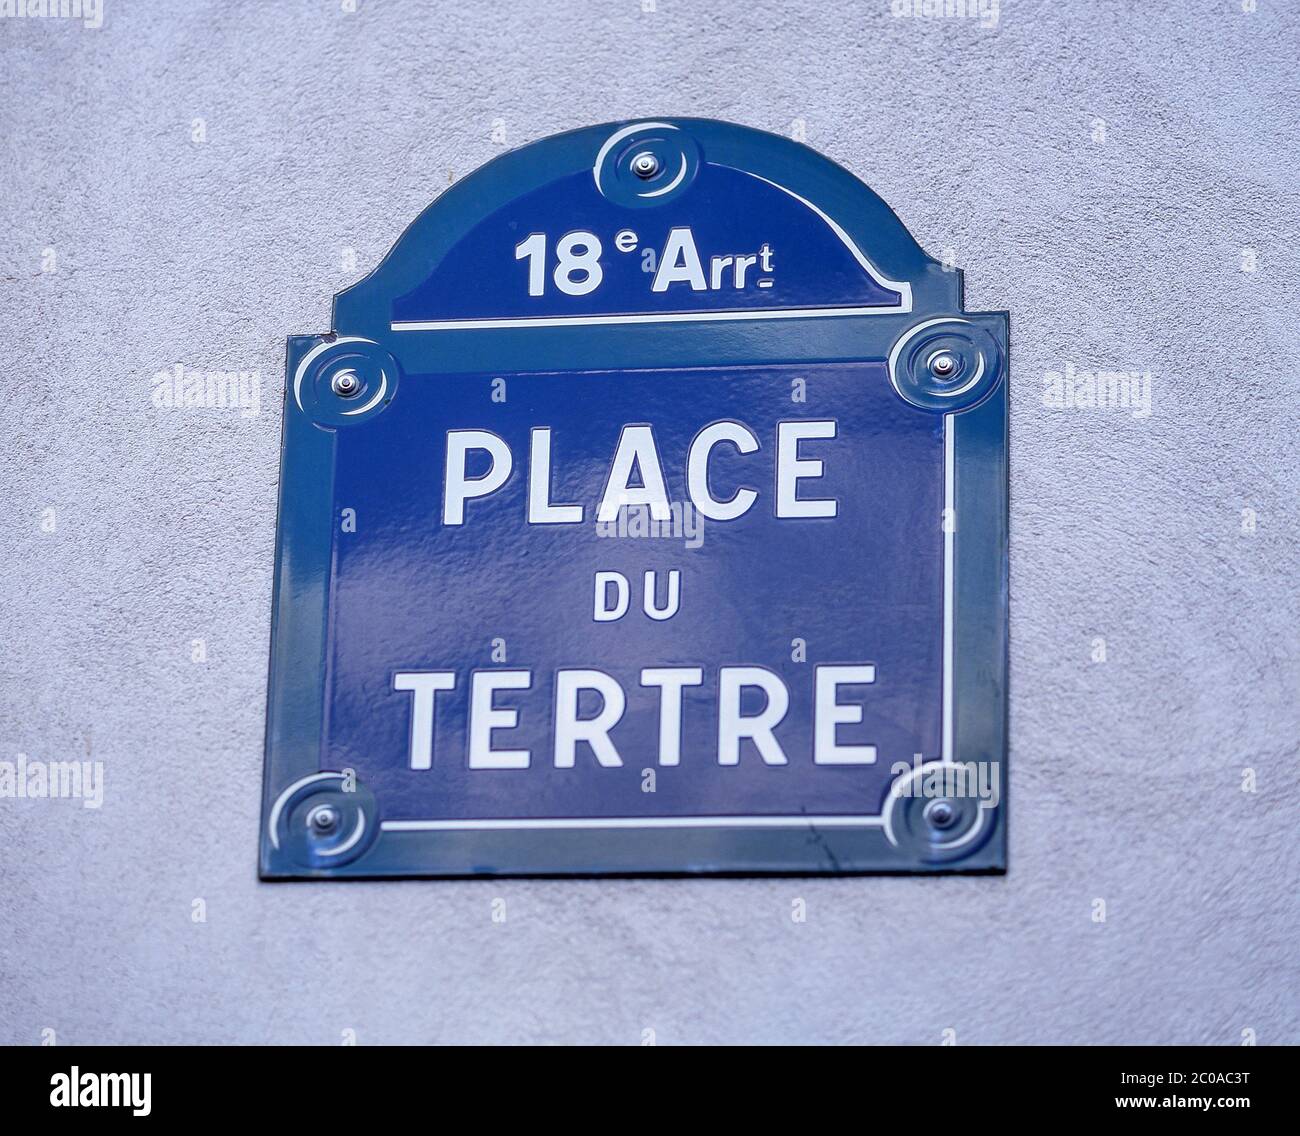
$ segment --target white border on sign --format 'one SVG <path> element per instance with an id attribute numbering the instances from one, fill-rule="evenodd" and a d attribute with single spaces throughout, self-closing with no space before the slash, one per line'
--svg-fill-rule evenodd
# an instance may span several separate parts
<path id="1" fill-rule="evenodd" d="M 438 820 L 384 821 L 381 826 L 384 831 L 448 831 L 544 829 L 578 830 L 587 829 L 658 828 L 668 827 L 687 828 L 737 827 L 746 828 L 788 827 L 794 824 L 805 826 L 810 824 L 828 827 L 880 827 L 884 819 L 878 815 L 863 817 L 837 815 L 823 816 L 721 816 L 692 817 L 529 818 L 517 819 Z"/>
<path id="2" fill-rule="evenodd" d="M 662 828 L 776 828 L 818 826 L 872 828 L 884 825 L 883 813 L 858 815 L 710 816 L 403 820 L 381 821 L 382 831 L 491 831 L 537 829 L 567 830 Z M 942 716 L 941 734 L 942 762 L 952 763 L 954 638 L 953 633 L 955 532 L 955 415 L 944 415 L 944 510 L 942 520 L 943 541 Z"/>
<path id="3" fill-rule="evenodd" d="M 899 314 L 911 311 L 909 299 L 906 307 L 829 307 L 628 314 L 427 321 L 394 321 L 390 328 L 395 332 L 464 330 L 486 330 L 533 327 L 583 326 L 688 322 L 714 322 L 765 319 L 796 319 Z"/>
<path id="4" fill-rule="evenodd" d="M 821 219 L 849 250 L 862 268 L 878 286 L 900 294 L 900 302 L 897 306 L 866 309 L 870 311 L 909 313 L 912 309 L 912 288 L 910 282 L 890 280 L 883 276 L 867 258 L 846 231 L 832 218 L 812 202 L 786 187 L 750 171 L 740 171 L 780 190 L 797 200 Z"/>

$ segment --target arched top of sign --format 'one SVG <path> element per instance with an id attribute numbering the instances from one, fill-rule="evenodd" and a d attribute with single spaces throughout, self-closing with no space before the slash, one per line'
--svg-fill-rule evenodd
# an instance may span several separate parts
<path id="1" fill-rule="evenodd" d="M 504 155 L 453 186 L 419 216 L 372 275 L 335 298 L 335 331 L 393 343 L 413 333 L 510 328 L 817 318 L 829 316 L 896 315 L 960 308 L 960 277 L 925 254 L 889 207 L 862 182 L 812 149 L 783 137 L 735 125 L 696 119 L 657 120 L 592 127 L 549 138 Z"/>

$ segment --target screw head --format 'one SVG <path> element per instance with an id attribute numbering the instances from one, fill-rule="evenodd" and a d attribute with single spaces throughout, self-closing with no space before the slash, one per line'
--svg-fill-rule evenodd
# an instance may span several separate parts
<path id="1" fill-rule="evenodd" d="M 331 382 L 331 388 L 336 395 L 345 398 L 353 397 L 359 392 L 361 384 L 359 379 L 355 372 L 349 369 L 340 372 L 334 376 Z"/>
<path id="2" fill-rule="evenodd" d="M 341 820 L 341 816 L 337 808 L 331 805 L 320 805 L 310 811 L 308 818 L 308 823 L 313 832 L 319 835 L 325 835 L 334 831 L 338 826 Z"/>
<path id="3" fill-rule="evenodd" d="M 951 377 L 957 369 L 957 360 L 953 355 L 947 352 L 940 352 L 929 361 L 929 369 L 936 378 L 945 379 Z"/>
<path id="4" fill-rule="evenodd" d="M 947 828 L 956 821 L 957 814 L 956 809 L 950 801 L 944 800 L 933 800 L 925 808 L 923 814 L 925 818 L 933 827 L 941 829 Z"/>
<path id="5" fill-rule="evenodd" d="M 639 177 L 647 180 L 655 176 L 659 171 L 661 167 L 659 159 L 652 152 L 646 151 L 635 155 L 631 162 L 632 171 Z"/>

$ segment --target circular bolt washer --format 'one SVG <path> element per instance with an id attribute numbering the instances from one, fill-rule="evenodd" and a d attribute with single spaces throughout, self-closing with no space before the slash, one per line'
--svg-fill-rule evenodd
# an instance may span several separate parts
<path id="1" fill-rule="evenodd" d="M 993 829 L 992 806 L 974 795 L 975 778 L 967 766 L 951 763 L 929 762 L 900 776 L 893 786 L 884 811 L 884 832 L 890 843 L 907 853 L 929 863 L 950 862 L 968 855 L 982 845 Z"/>
<path id="2" fill-rule="evenodd" d="M 344 398 L 352 398 L 361 391 L 361 382 L 354 371 L 347 369 L 336 372 L 331 381 L 331 387 L 334 393 Z"/>
<path id="3" fill-rule="evenodd" d="M 653 178 L 661 169 L 660 160 L 651 151 L 643 151 L 633 158 L 631 164 L 632 171 L 639 177 L 646 180 Z"/>
<path id="4" fill-rule="evenodd" d="M 308 815 L 308 822 L 315 833 L 322 835 L 333 832 L 338 826 L 342 818 L 338 810 L 332 805 L 321 804 L 315 806 Z"/>
<path id="5" fill-rule="evenodd" d="M 311 775 L 291 784 L 278 798 L 268 820 L 268 834 L 275 849 L 284 851 L 297 863 L 314 868 L 334 867 L 356 860 L 369 848 L 379 831 L 378 809 L 373 794 L 354 778 L 341 773 L 329 772 Z"/>
<path id="6" fill-rule="evenodd" d="M 951 827 L 958 815 L 958 811 L 948 799 L 937 799 L 929 802 L 923 810 L 923 818 L 934 828 L 941 830 Z"/>
<path id="7" fill-rule="evenodd" d="M 889 356 L 890 380 L 897 393 L 910 404 L 930 411 L 954 412 L 968 409 L 978 404 L 996 388 L 1003 375 L 1003 353 L 995 337 L 985 329 L 966 319 L 951 317 L 928 320 L 909 329 L 894 343 Z"/>
<path id="8" fill-rule="evenodd" d="M 937 378 L 943 380 L 952 377 L 958 366 L 957 360 L 950 354 L 946 352 L 940 352 L 930 358 L 929 365 L 931 373 Z"/>
<path id="9" fill-rule="evenodd" d="M 602 195 L 617 205 L 634 208 L 649 208 L 677 200 L 691 185 L 701 165 L 701 158 L 698 146 L 684 129 L 665 122 L 645 122 L 622 128 L 608 137 L 597 155 L 593 170 L 597 186 Z"/>
<path id="10" fill-rule="evenodd" d="M 298 406 L 316 422 L 328 426 L 355 425 L 383 412 L 395 396 L 402 371 L 393 356 L 373 341 L 357 337 L 339 337 L 331 341 L 322 341 L 306 354 L 295 369 L 293 381 L 293 397 Z"/>

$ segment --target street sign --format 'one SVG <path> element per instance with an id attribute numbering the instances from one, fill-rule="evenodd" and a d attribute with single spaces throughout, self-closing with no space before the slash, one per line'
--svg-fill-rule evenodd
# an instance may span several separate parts
<path id="1" fill-rule="evenodd" d="M 961 273 L 926 256 L 891 210 L 853 175 L 801 144 L 729 123 L 678 118 L 580 129 L 507 153 L 445 191 L 407 230 L 373 274 L 336 297 L 332 333 L 289 339 L 261 845 L 262 877 L 1003 870 L 1004 861 L 1007 550 L 1007 314 L 964 312 Z"/>

